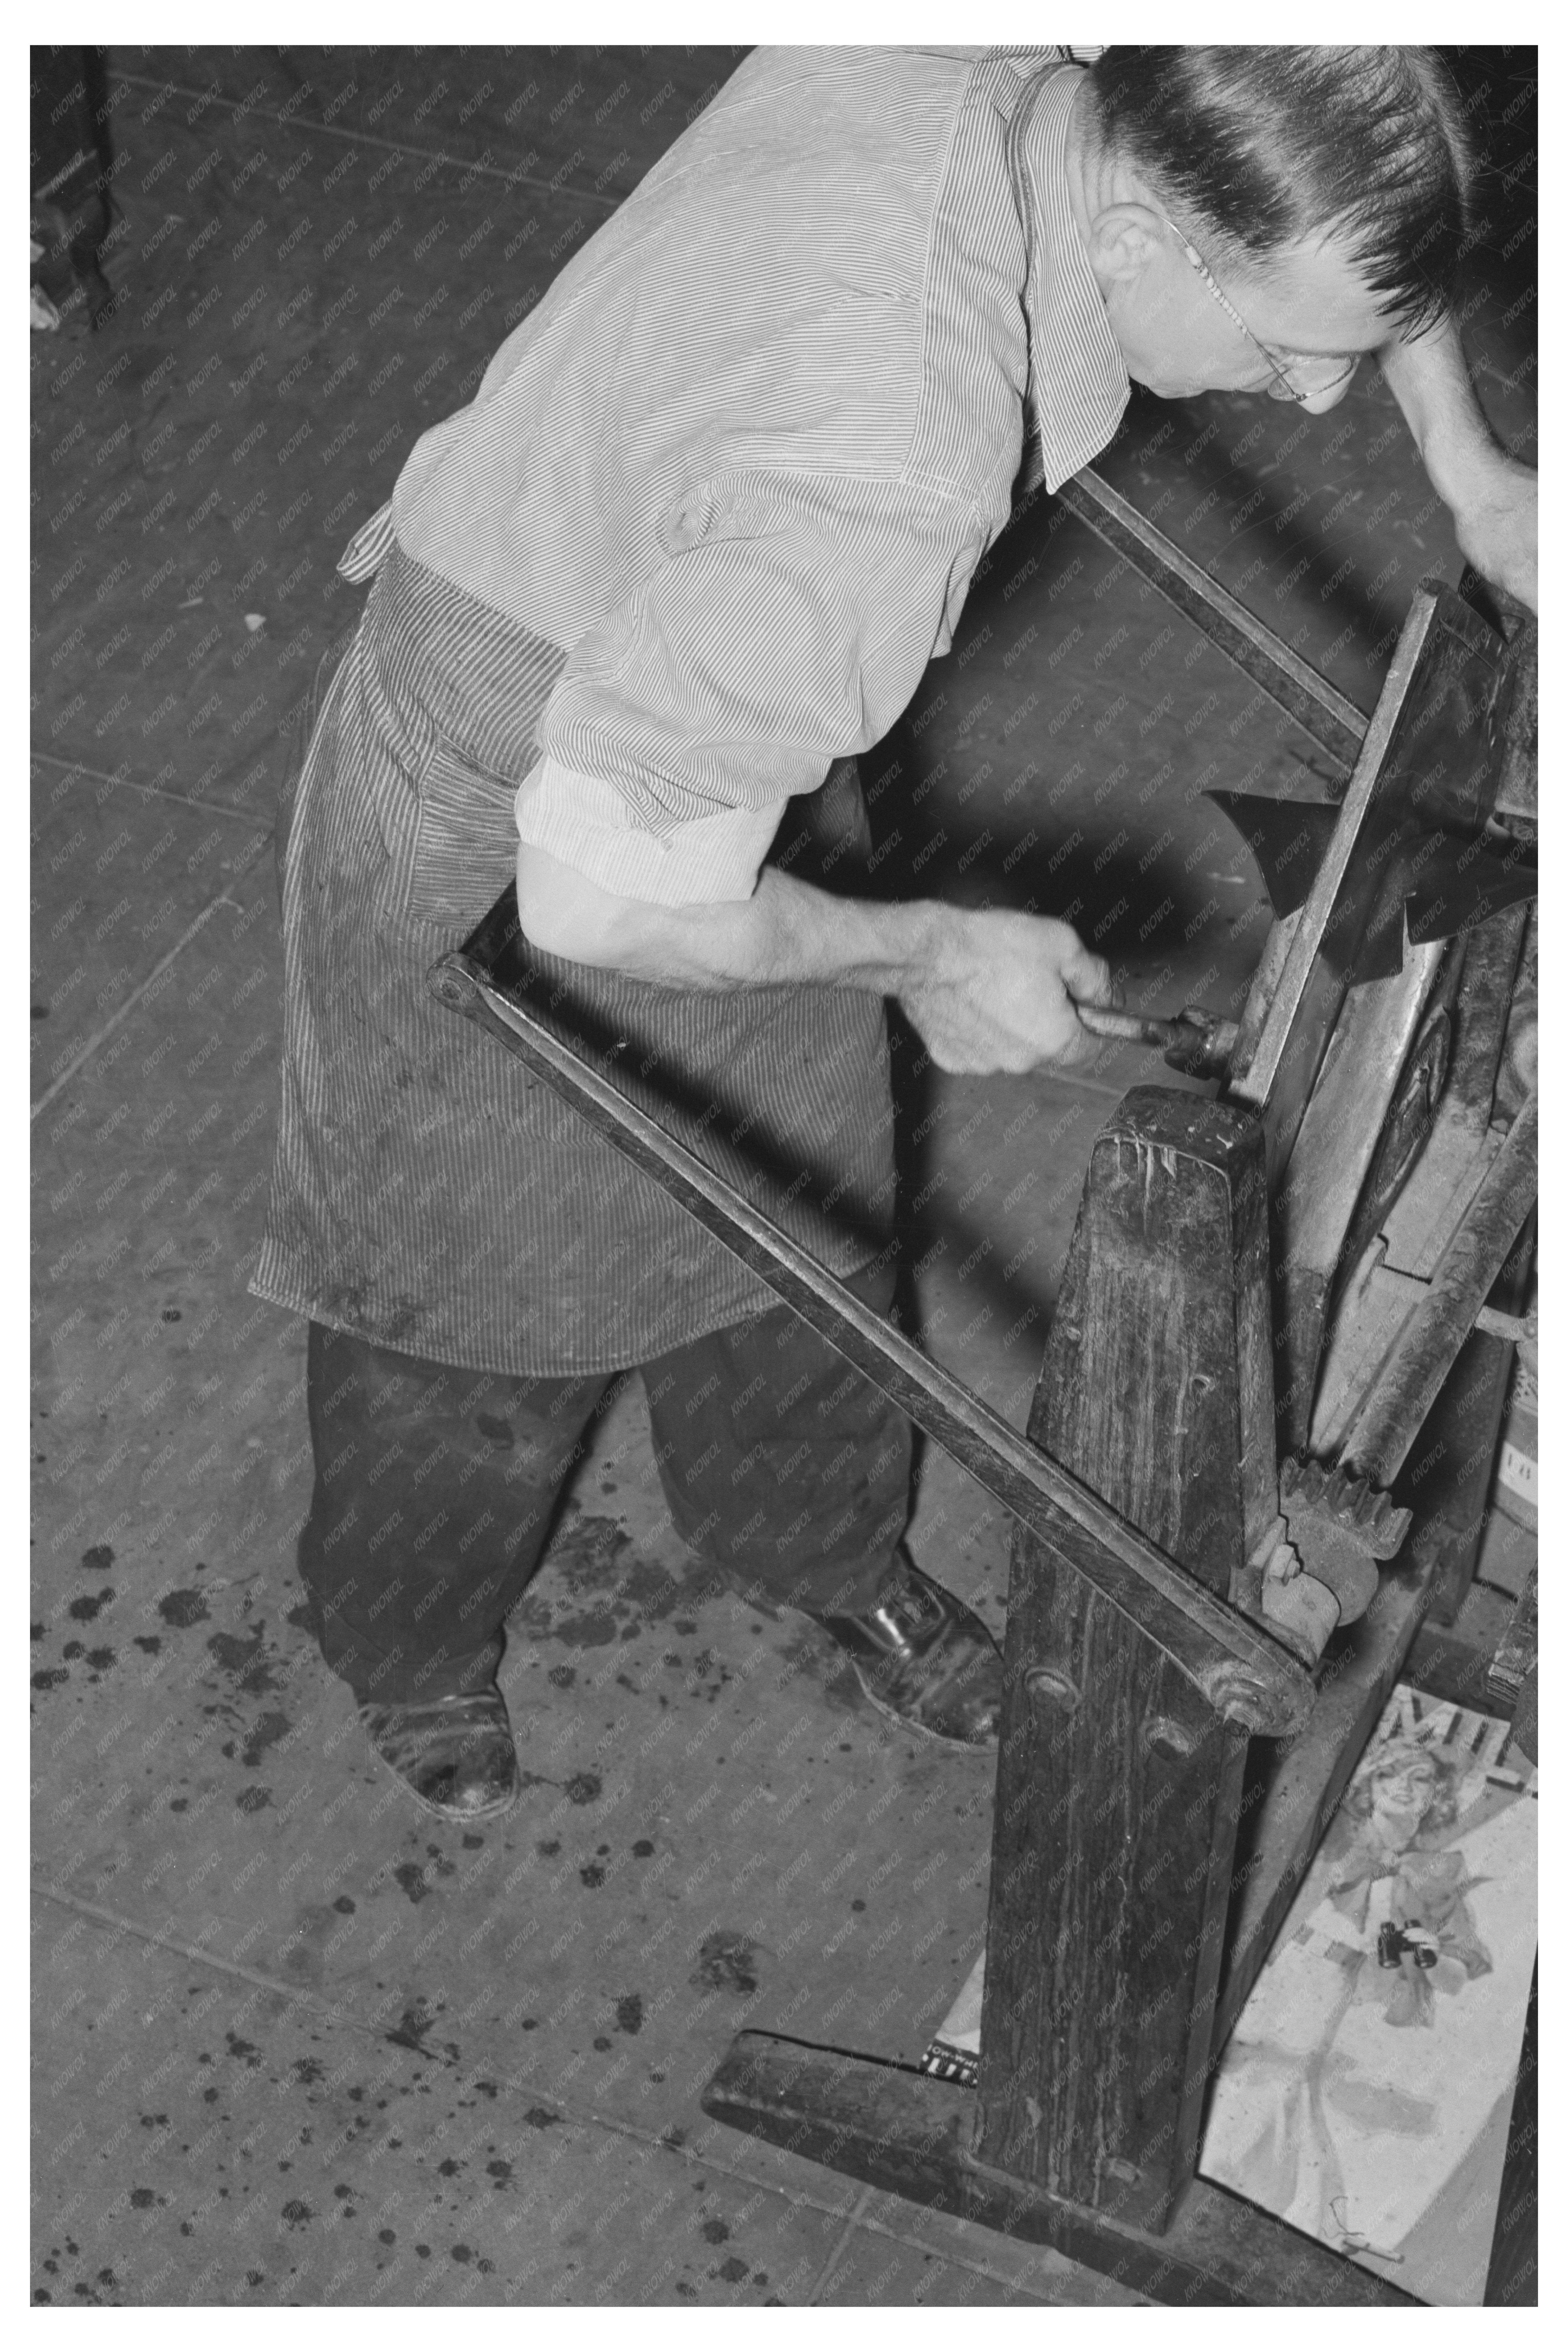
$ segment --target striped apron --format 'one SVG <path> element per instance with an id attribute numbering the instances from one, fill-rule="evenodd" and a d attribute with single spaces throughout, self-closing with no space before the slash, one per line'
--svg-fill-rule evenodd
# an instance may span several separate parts
<path id="1" fill-rule="evenodd" d="M 514 792 L 536 761 L 533 730 L 567 656 L 414 560 L 392 540 L 310 742 L 295 796 L 282 874 L 285 1001 L 281 1114 L 268 1212 L 252 1292 L 314 1320 L 441 1363 L 516 1376 L 604 1371 L 642 1362 L 772 1306 L 773 1295 L 489 1036 L 432 1000 L 425 978 L 437 957 L 465 939 L 515 873 Z M 565 1026 L 625 1042 L 616 1082 L 837 1274 L 858 1271 L 887 1246 L 893 1228 L 892 1109 L 882 1000 L 853 988 L 779 985 L 699 993 L 653 986 L 527 950 L 528 983 Z"/>

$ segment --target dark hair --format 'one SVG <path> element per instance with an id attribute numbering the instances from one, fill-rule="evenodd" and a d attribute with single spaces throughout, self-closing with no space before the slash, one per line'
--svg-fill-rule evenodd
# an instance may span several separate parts
<path id="1" fill-rule="evenodd" d="M 1089 69 L 1102 134 L 1194 226 L 1240 262 L 1257 264 L 1300 239 L 1333 231 L 1342 238 L 1386 315 L 1406 331 L 1432 324 L 1452 302 L 1463 252 L 1476 163 L 1463 108 L 1446 68 L 1431 48 L 1410 47 L 1110 47 Z"/>

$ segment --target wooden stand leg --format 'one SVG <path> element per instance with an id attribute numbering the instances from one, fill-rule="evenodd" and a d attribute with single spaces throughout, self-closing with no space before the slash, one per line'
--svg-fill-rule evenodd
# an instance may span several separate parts
<path id="1" fill-rule="evenodd" d="M 975 2093 L 914 2071 L 750 2031 L 738 2034 L 701 2099 L 711 2116 L 853 2178 L 1025 2242 L 1044 2244 L 1160 2302 L 1176 2305 L 1412 2305 L 1415 2298 L 1248 2203 L 1198 2179 L 1180 2195 L 1165 2234 L 1155 2236 L 1115 2213 L 1076 2205 L 974 2158 Z"/>
<path id="2" fill-rule="evenodd" d="M 1247 1741 L 1150 1637 L 1021 1529 L 1013 1558 L 978 2094 L 919 2072 L 759 2032 L 739 2034 L 702 2098 L 709 2115 L 844 2173 L 1069 2256 L 1168 2304 L 1401 2305 L 1413 2298 L 1194 2173 L 1235 1851 Z M 1242 1569 L 1277 1517 L 1262 1140 L 1253 1115 L 1154 1088 L 1130 1095 L 1097 1145 L 1029 1433 L 1215 1591 L 1233 1598 Z M 1329 1756 L 1300 1774 L 1266 1890 L 1271 1918 L 1310 1850 L 1321 1790 L 1342 1766 Z M 1393 1675 L 1394 1649 L 1373 1642 L 1355 1690 Z M 1419 1593 L 1396 1611 L 1400 1654 Z"/>
<path id="3" fill-rule="evenodd" d="M 1026 1697 L 1005 1739 L 998 1791 L 981 2042 L 979 2157 L 1081 2204 L 1107 2207 L 1152 2231 L 1163 2227 L 1173 2197 L 1194 2171 L 1242 1787 L 1246 1738 L 1219 1721 L 1137 1633 L 1078 1586 L 1065 1593 L 1047 1570 L 1016 1652 L 1049 1655 L 1052 1689 Z M 1055 1693 L 1065 1674 L 1081 1695 L 1069 1709 Z"/>
<path id="4" fill-rule="evenodd" d="M 1060 2195 L 1159 2230 L 1194 2166 L 1247 1745 L 1139 1630 L 1019 1528 L 1013 1556 L 981 2045 L 979 2157 Z M 1267 1213 L 1261 1128 L 1253 1115 L 1151 1087 L 1130 1094 L 1096 1144 L 1030 1425 L 1030 1436 L 1204 1581 L 1228 1597 L 1250 1549 L 1277 1515 L 1268 1319 Z"/>

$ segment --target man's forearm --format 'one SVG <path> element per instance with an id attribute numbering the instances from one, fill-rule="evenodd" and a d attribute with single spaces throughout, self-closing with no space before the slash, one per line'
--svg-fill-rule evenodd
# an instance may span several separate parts
<path id="1" fill-rule="evenodd" d="M 519 859 L 519 909 L 523 930 L 535 945 L 579 962 L 609 967 L 657 984 L 706 991 L 777 983 L 848 985 L 883 995 L 898 995 L 913 976 L 937 961 L 947 934 L 963 919 L 959 911 L 931 901 L 891 905 L 837 897 L 768 868 L 750 899 L 668 908 L 604 893 L 547 854 L 526 849 Z"/>
<path id="2" fill-rule="evenodd" d="M 1409 342 L 1393 341 L 1378 353 L 1380 366 L 1410 427 L 1435 488 L 1450 507 L 1458 507 L 1479 473 L 1496 465 L 1503 457 L 1475 395 L 1464 357 L 1458 324 L 1450 315 L 1428 332 Z"/>
<path id="3" fill-rule="evenodd" d="M 1457 322 L 1451 318 L 1413 342 L 1391 344 L 1379 352 L 1380 363 L 1415 439 L 1432 483 L 1452 513 L 1461 551 L 1485 577 L 1531 609 L 1537 609 L 1537 486 L 1534 472 L 1514 461 L 1494 438 L 1470 384 Z"/>
<path id="4" fill-rule="evenodd" d="M 1077 1017 L 1079 1003 L 1106 1003 L 1112 993 L 1110 970 L 1064 922 L 1006 909 L 964 909 L 929 900 L 892 905 L 838 898 L 768 868 L 749 899 L 667 907 L 612 896 L 546 853 L 524 845 L 518 857 L 518 908 L 524 935 L 544 951 L 676 989 L 711 992 L 773 985 L 853 987 L 897 1000 L 939 1067 L 953 1073 L 1016 1072 L 1087 1058 L 1095 1043 Z"/>

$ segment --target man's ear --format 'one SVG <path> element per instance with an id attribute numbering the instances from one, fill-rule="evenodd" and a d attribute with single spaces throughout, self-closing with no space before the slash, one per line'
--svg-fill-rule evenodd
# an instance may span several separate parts
<path id="1" fill-rule="evenodd" d="M 1111 205 L 1096 214 L 1089 225 L 1089 258 L 1102 293 L 1113 287 L 1129 287 L 1141 278 L 1165 242 L 1165 232 L 1157 214 L 1141 203 L 1126 202 Z"/>

